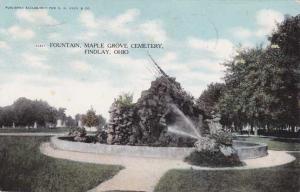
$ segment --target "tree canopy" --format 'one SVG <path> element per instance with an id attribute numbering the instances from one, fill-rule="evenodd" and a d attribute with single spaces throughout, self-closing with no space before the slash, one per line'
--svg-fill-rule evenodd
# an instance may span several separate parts
<path id="1" fill-rule="evenodd" d="M 97 115 L 95 110 L 92 108 L 88 110 L 86 114 L 82 115 L 81 116 L 82 121 L 83 125 L 87 126 L 88 127 L 92 127 L 97 126 L 101 128 L 105 125 L 106 121 L 104 117 L 101 115 Z"/>
<path id="2" fill-rule="evenodd" d="M 204 90 L 196 102 L 197 102 L 197 106 L 203 111 L 204 111 L 207 116 L 213 115 L 211 114 L 218 111 L 217 106 L 217 105 L 221 97 L 223 92 L 224 92 L 225 84 L 221 83 L 212 83 L 208 85 L 207 89 Z"/>
<path id="3" fill-rule="evenodd" d="M 47 102 L 40 100 L 32 100 L 22 97 L 18 99 L 12 104 L 12 105 L 0 108 L 0 125 L 7 126 L 12 126 L 14 122 L 15 126 L 33 126 L 35 122 L 40 126 L 45 126 L 47 122 L 48 123 L 55 123 L 58 118 L 65 117 L 65 110 L 59 109 L 58 110 L 54 107 L 50 106 Z"/>
<path id="4" fill-rule="evenodd" d="M 299 75 L 300 53 L 300 15 L 293 17 L 286 17 L 285 21 L 277 26 L 278 28 L 269 38 L 270 43 L 265 49 L 260 46 L 248 49 L 241 49 L 233 59 L 223 64 L 226 66 L 225 78 L 225 87 L 221 97 L 218 103 L 218 110 L 221 114 L 223 124 L 228 125 L 234 124 L 240 127 L 246 124 L 250 124 L 252 126 L 273 128 L 272 127 L 280 128 L 293 127 L 299 126 L 299 90 L 300 80 Z M 204 90 L 203 94 L 206 94 Z"/>

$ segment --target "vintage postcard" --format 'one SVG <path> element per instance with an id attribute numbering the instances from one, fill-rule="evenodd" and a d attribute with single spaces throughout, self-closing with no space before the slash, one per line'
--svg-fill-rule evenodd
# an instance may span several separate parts
<path id="1" fill-rule="evenodd" d="M 96 192 L 100 191 L 141 192 L 300 192 L 300 0 L 294 0 L 142 0 L 0 0 L 0 191 L 29 192 Z"/>

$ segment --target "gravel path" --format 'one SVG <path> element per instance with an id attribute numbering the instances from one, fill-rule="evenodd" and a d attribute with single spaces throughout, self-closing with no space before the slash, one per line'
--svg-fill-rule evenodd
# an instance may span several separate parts
<path id="1" fill-rule="evenodd" d="M 130 157 L 106 155 L 66 151 L 52 148 L 50 143 L 43 143 L 40 148 L 41 152 L 44 154 L 52 157 L 66 159 L 75 161 L 102 164 L 106 164 L 121 165 L 126 167 L 111 179 L 102 183 L 90 192 L 121 190 L 128 191 L 153 191 L 160 178 L 170 169 L 181 169 L 212 170 L 227 170 L 252 169 L 276 166 L 291 162 L 296 159 L 293 156 L 283 151 L 275 151 L 269 150 L 269 155 L 265 157 L 255 159 L 245 160 L 246 166 L 241 167 L 215 168 L 192 166 L 180 160 L 168 159 L 148 158 Z"/>

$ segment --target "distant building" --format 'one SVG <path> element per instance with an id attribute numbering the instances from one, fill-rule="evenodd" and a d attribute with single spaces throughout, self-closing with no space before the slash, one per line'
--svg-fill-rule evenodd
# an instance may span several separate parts
<path id="1" fill-rule="evenodd" d="M 36 129 L 37 129 L 38 125 L 37 127 L 37 122 L 34 122 L 34 124 L 33 128 Z"/>
<path id="2" fill-rule="evenodd" d="M 66 127 L 66 123 L 62 120 L 61 119 L 57 119 L 56 128 L 59 128 Z"/>

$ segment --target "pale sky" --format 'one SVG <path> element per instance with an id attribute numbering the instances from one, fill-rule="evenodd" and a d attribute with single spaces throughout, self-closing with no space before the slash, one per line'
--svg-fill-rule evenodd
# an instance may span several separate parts
<path id="1" fill-rule="evenodd" d="M 0 106 L 10 105 L 16 98 L 25 97 L 32 99 L 42 99 L 56 107 L 67 107 L 67 114 L 85 113 L 92 106 L 97 112 L 107 117 L 109 107 L 115 97 L 124 92 L 132 92 L 135 98 L 139 97 L 142 90 L 149 88 L 151 81 L 155 78 L 151 62 L 147 55 L 148 50 L 161 66 L 170 76 L 174 76 L 188 92 L 198 98 L 208 83 L 221 81 L 224 68 L 220 63 L 234 56 L 236 48 L 239 44 L 243 47 L 252 47 L 259 43 L 266 44 L 267 36 L 276 28 L 276 22 L 281 22 L 286 14 L 291 15 L 299 14 L 300 4 L 294 0 L 236 1 L 182 1 L 178 0 L 170 1 L 153 0 L 145 1 L 132 0 L 122 1 L 102 1 L 86 0 L 82 1 L 58 0 L 47 1 L 43 0 L 24 0 L 8 1 L 0 0 Z M 149 50 L 145 49 L 133 50 L 127 55 L 84 55 L 80 49 L 64 49 L 38 48 L 34 46 L 38 43 L 47 44 L 51 42 L 80 42 L 163 43 L 164 48 L 159 50 Z M 7 10 L 4 6 L 32 6 L 36 5 L 51 6 L 75 6 L 90 7 L 90 10 L 83 11 L 77 10 L 70 11 L 52 10 Z"/>

